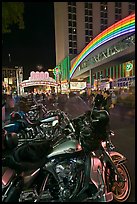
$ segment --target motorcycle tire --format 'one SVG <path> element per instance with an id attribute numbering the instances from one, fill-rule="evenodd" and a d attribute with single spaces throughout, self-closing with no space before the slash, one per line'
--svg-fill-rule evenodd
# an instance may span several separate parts
<path id="1" fill-rule="evenodd" d="M 130 195 L 131 191 L 131 181 L 129 173 L 127 168 L 125 164 L 123 162 L 122 164 L 118 164 L 117 167 L 118 170 L 125 181 L 124 183 L 122 182 L 115 181 L 111 187 L 111 190 L 113 194 L 114 202 L 123 202 L 127 201 Z M 118 156 L 114 155 L 116 156 L 112 156 L 112 160 L 114 161 L 115 164 L 115 158 L 117 161 Z"/>

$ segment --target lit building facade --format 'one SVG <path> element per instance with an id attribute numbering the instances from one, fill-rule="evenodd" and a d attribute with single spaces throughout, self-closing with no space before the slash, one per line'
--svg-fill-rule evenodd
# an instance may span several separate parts
<path id="1" fill-rule="evenodd" d="M 73 65 L 75 61 L 81 53 L 98 35 L 102 35 L 103 39 L 103 32 L 115 24 L 120 22 L 120 20 L 124 19 L 130 15 L 134 14 L 135 8 L 135 2 L 54 2 L 55 28 L 56 55 L 56 65 L 60 64 L 60 63 L 65 57 L 69 56 L 71 65 L 70 70 L 70 81 L 86 81 L 90 86 L 100 87 L 104 80 L 106 82 L 113 80 L 113 85 L 122 86 L 126 84 L 125 82 L 128 78 L 128 83 L 133 85 L 135 83 L 130 83 L 131 81 L 134 82 L 135 70 L 135 37 L 134 33 L 128 34 L 111 42 L 109 46 L 107 45 L 102 46 L 103 50 L 99 48 L 93 55 L 91 54 L 85 59 L 83 58 L 79 66 L 77 66 L 76 74 L 72 76 L 72 72 L 74 68 Z M 100 62 L 97 59 L 101 58 L 101 55 L 104 56 L 105 60 Z M 110 56 L 115 59 L 112 64 L 109 61 Z M 128 53 L 128 45 L 130 45 L 130 49 L 132 53 Z M 126 68 L 131 65 L 132 69 L 130 71 Z M 90 62 L 94 58 L 96 65 Z M 83 69 L 86 75 L 81 75 Z M 109 53 L 109 56 L 106 56 L 106 53 Z M 123 83 L 120 83 L 122 77 Z M 119 46 L 120 44 L 120 48 L 116 48 Z M 97 48 L 100 46 L 98 44 Z M 127 53 L 129 54 L 127 57 Z"/>
<path id="2" fill-rule="evenodd" d="M 14 67 L 3 67 L 2 70 L 2 81 L 3 92 L 8 94 L 15 93 L 15 92 L 19 95 L 23 93 L 21 93 L 20 84 L 23 80 L 23 67 L 20 67 L 16 66 Z"/>
<path id="3" fill-rule="evenodd" d="M 131 1 L 132 2 L 54 2 L 54 6 L 55 28 L 55 36 L 56 58 L 56 66 L 64 59 L 68 56 L 70 56 L 70 60 L 77 56 L 88 43 L 92 40 L 100 33 L 107 28 L 113 24 L 129 15 L 135 11 L 135 2 Z"/>
<path id="4" fill-rule="evenodd" d="M 89 78 L 90 85 L 94 85 L 98 88 L 100 88 L 104 82 L 116 82 L 112 83 L 114 88 L 114 86 L 120 87 L 129 86 L 135 86 L 135 14 L 132 14 L 115 23 L 103 31 L 92 40 L 81 52 L 76 58 L 73 62 L 71 67 L 70 74 L 70 78 L 79 80 L 80 79 L 84 79 Z M 104 87 L 107 88 L 112 88 L 110 87 Z"/>

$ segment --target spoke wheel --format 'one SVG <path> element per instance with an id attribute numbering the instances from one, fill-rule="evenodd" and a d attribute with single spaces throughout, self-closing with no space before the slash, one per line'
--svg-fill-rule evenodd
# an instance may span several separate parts
<path id="1" fill-rule="evenodd" d="M 114 201 L 119 202 L 125 202 L 129 197 L 131 190 L 131 183 L 130 176 L 128 172 L 127 167 L 126 168 L 125 164 L 119 164 L 117 167 L 118 170 L 122 177 L 124 181 L 124 182 L 119 181 L 118 178 L 117 179 L 114 175 L 115 178 L 113 179 L 114 181 L 112 186 L 111 184 L 111 190 L 113 194 L 114 198 Z"/>

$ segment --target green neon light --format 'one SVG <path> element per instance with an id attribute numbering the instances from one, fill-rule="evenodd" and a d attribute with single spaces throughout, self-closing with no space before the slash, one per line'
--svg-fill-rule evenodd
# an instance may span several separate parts
<path id="1" fill-rule="evenodd" d="M 113 66 L 113 76 L 115 79 L 115 66 Z"/>
<path id="2" fill-rule="evenodd" d="M 120 66 L 116 65 L 116 78 L 118 78 L 118 71 L 119 67 Z"/>
<path id="3" fill-rule="evenodd" d="M 124 64 L 122 64 L 122 77 L 124 77 Z"/>
<path id="4" fill-rule="evenodd" d="M 108 68 L 106 68 L 106 77 L 108 77 Z"/>

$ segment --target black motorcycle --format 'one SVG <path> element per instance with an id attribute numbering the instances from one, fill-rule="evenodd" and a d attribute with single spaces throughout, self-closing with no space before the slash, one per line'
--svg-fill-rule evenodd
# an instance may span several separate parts
<path id="1" fill-rule="evenodd" d="M 52 140 L 39 142 L 32 141 L 26 144 L 18 145 L 17 140 L 17 134 L 13 133 L 10 134 L 3 130 L 3 161 L 2 166 L 4 167 L 2 179 L 2 201 L 5 202 L 44 202 L 67 202 L 76 201 L 83 202 L 87 201 L 100 202 L 109 202 L 114 199 L 118 202 L 125 202 L 129 197 L 131 189 L 131 183 L 129 174 L 125 164 L 126 158 L 119 153 L 114 151 L 114 147 L 110 139 L 111 132 L 107 130 L 108 121 L 109 117 L 106 111 L 91 112 L 87 105 L 77 98 L 70 99 L 66 105 L 65 111 L 67 115 L 63 111 L 61 116 L 63 119 L 61 123 L 59 122 L 60 131 L 55 134 Z"/>

